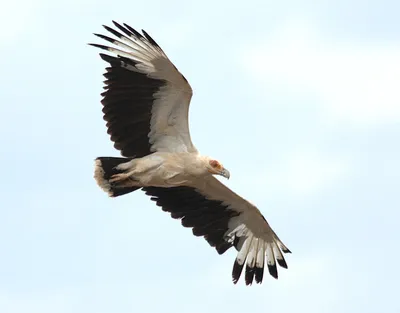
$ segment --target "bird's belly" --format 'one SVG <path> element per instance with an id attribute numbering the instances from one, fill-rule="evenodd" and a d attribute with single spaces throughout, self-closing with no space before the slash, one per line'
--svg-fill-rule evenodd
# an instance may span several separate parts
<path id="1" fill-rule="evenodd" d="M 190 183 L 195 178 L 186 172 L 184 165 L 184 162 L 174 155 L 171 156 L 169 153 L 155 153 L 139 160 L 136 164 L 136 168 L 135 175 L 144 186 L 167 187 L 172 187 L 186 185 L 190 185 Z"/>
<path id="2" fill-rule="evenodd" d="M 153 158 L 144 159 L 140 164 L 139 162 L 140 171 L 137 171 L 135 177 L 139 179 L 142 185 L 146 186 L 163 187 L 170 187 L 177 186 L 185 182 L 186 180 L 182 178 L 182 172 L 177 166 L 172 166 L 163 160 L 159 162 L 158 158 Z"/>
<path id="3" fill-rule="evenodd" d="M 188 177 L 178 169 L 176 169 L 166 166 L 162 165 L 153 172 L 152 175 L 151 179 L 148 183 L 152 186 L 167 187 L 172 187 L 184 185 L 188 183 Z"/>

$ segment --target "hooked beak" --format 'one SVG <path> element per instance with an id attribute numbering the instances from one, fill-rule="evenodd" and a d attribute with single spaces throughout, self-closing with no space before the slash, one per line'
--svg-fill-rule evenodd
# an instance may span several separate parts
<path id="1" fill-rule="evenodd" d="M 219 175 L 220 175 L 228 179 L 230 178 L 230 173 L 227 169 L 223 168 L 219 173 Z"/>

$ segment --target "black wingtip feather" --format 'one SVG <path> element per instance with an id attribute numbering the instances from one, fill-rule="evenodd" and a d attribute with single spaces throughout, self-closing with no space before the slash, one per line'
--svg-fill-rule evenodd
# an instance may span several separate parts
<path id="1" fill-rule="evenodd" d="M 160 47 L 157 43 L 146 31 L 142 29 L 142 32 L 146 38 L 152 45 L 157 47 L 160 48 Z"/>
<path id="2" fill-rule="evenodd" d="M 255 273 L 255 269 L 254 267 L 252 268 L 247 265 L 246 264 L 245 278 L 245 282 L 247 286 L 252 285 L 254 278 Z"/>
<path id="3" fill-rule="evenodd" d="M 241 275 L 244 266 L 244 262 L 241 266 L 236 259 L 235 260 L 232 272 L 232 279 L 234 284 L 236 284 L 238 281 Z"/>
<path id="4" fill-rule="evenodd" d="M 135 35 L 123 26 L 115 21 L 112 21 L 115 26 L 124 33 L 128 36 L 131 37 L 129 36 Z"/>
<path id="5" fill-rule="evenodd" d="M 123 38 L 124 36 L 122 34 L 110 27 L 105 25 L 102 26 L 106 29 L 106 30 L 114 35 L 119 38 Z"/>
<path id="6" fill-rule="evenodd" d="M 256 267 L 255 270 L 255 279 L 256 283 L 261 284 L 263 280 L 264 271 L 264 267 L 258 268 L 260 267 Z"/>
<path id="7" fill-rule="evenodd" d="M 286 269 L 288 268 L 287 264 L 285 260 L 286 259 L 277 259 L 278 264 L 282 267 Z"/>
<path id="8" fill-rule="evenodd" d="M 276 264 L 271 265 L 269 264 L 268 263 L 268 268 L 270 275 L 276 279 L 278 279 L 278 273 L 277 269 Z"/>
<path id="9" fill-rule="evenodd" d="M 88 45 L 98 48 L 109 51 L 110 48 L 107 46 L 98 44 L 90 43 Z"/>
<path id="10" fill-rule="evenodd" d="M 288 248 L 284 248 L 281 250 L 285 253 L 292 253 Z"/>
<path id="11" fill-rule="evenodd" d="M 104 35 L 96 33 L 94 33 L 94 35 L 109 42 L 114 43 L 116 42 L 116 40 Z"/>
<path id="12" fill-rule="evenodd" d="M 125 23 L 122 24 L 125 26 L 131 33 L 132 31 L 132 34 L 139 38 L 144 38 L 142 34 L 141 34 L 133 28 L 127 24 Z"/>
<path id="13" fill-rule="evenodd" d="M 106 29 L 108 31 L 110 31 L 111 28 L 108 26 L 103 24 L 102 27 Z"/>

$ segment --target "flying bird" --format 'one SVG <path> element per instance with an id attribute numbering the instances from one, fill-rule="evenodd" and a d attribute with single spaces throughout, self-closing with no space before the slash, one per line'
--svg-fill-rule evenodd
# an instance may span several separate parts
<path id="1" fill-rule="evenodd" d="M 277 264 L 284 268 L 288 267 L 282 252 L 291 253 L 272 229 L 257 207 L 234 192 L 213 176 L 218 175 L 229 179 L 230 173 L 218 160 L 199 153 L 191 139 L 188 120 L 189 106 L 193 92 L 187 80 L 178 70 L 160 47 L 144 30 L 140 33 L 125 23 L 121 25 L 113 20 L 114 28 L 103 26 L 114 38 L 99 34 L 94 34 L 113 45 L 89 44 L 108 52 L 108 54 L 101 53 L 100 57 L 107 62 L 102 103 L 106 126 L 116 149 L 120 150 L 122 157 L 96 157 L 94 177 L 98 185 L 111 197 L 118 197 L 140 189 L 150 196 L 162 210 L 170 213 L 173 218 L 180 219 L 183 226 L 192 228 L 194 236 L 202 236 L 220 255 L 233 246 L 238 252 L 232 269 L 232 281 L 237 284 L 245 266 L 245 283 L 250 286 L 254 280 L 260 284 L 263 280 L 265 266 L 274 278 L 278 278 Z"/>

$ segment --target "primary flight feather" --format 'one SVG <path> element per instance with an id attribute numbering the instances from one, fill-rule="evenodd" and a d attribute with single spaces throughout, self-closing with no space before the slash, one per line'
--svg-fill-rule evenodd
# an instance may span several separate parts
<path id="1" fill-rule="evenodd" d="M 265 218 L 255 206 L 232 191 L 212 175 L 220 175 L 229 179 L 230 173 L 219 161 L 199 153 L 191 141 L 188 122 L 189 105 L 192 95 L 192 90 L 187 80 L 176 68 L 156 42 L 143 29 L 141 34 L 128 25 L 114 22 L 115 29 L 104 26 L 116 39 L 99 34 L 95 35 L 113 44 L 115 47 L 96 44 L 90 44 L 113 55 L 100 54 L 101 58 L 110 65 L 106 68 L 102 105 L 107 128 L 116 149 L 120 150 L 123 158 L 109 157 L 100 157 L 95 160 L 95 178 L 98 185 L 113 198 L 141 189 L 165 211 L 170 212 L 172 217 L 181 219 L 182 226 L 191 227 L 194 235 L 203 237 L 221 254 L 233 246 L 238 252 L 233 268 L 232 275 L 233 282 L 237 283 L 245 266 L 245 284 L 252 285 L 254 278 L 257 283 L 262 283 L 265 266 L 273 277 L 278 278 L 277 265 L 288 268 L 282 253 L 290 252 L 271 228 Z"/>

